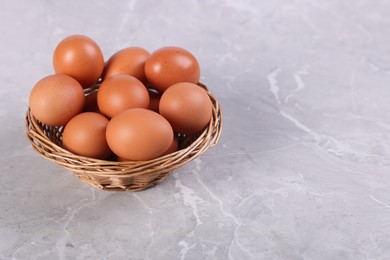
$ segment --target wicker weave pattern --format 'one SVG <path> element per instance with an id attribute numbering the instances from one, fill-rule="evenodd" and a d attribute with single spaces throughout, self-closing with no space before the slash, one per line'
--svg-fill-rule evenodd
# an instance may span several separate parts
<path id="1" fill-rule="evenodd" d="M 205 85 L 198 83 L 201 87 L 205 88 L 209 95 L 213 105 L 212 119 L 207 127 L 197 135 L 190 137 L 182 137 L 179 145 L 183 148 L 174 153 L 148 161 L 135 161 L 121 162 L 101 160 L 75 155 L 66 150 L 61 147 L 61 138 L 64 127 L 50 127 L 43 124 L 36 120 L 28 109 L 26 116 L 26 131 L 33 148 L 41 155 L 65 168 L 70 170 L 77 176 L 84 181 L 98 188 L 106 190 L 118 190 L 139 191 L 153 186 L 164 180 L 172 171 L 196 158 L 205 152 L 209 148 L 216 144 L 220 136 L 222 128 L 222 113 L 218 101 L 214 98 Z M 94 91 L 86 90 L 86 95 Z"/>

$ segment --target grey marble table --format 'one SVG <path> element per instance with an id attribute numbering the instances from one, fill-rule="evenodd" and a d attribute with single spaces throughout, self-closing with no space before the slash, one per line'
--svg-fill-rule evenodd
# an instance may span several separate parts
<path id="1" fill-rule="evenodd" d="M 308 0 L 218 1 L 52 1 L 2 0 L 0 11 L 0 123 L 0 259 L 333 259 L 390 259 L 390 1 L 348 0 L 312 1 Z M 193 162 L 177 170 L 158 186 L 139 193 L 101 191 L 81 181 L 71 173 L 46 160 L 33 151 L 25 135 L 24 119 L 31 87 L 42 77 L 52 73 L 52 53 L 57 43 L 66 36 L 75 33 L 87 34 L 98 42 L 107 58 L 117 50 L 130 46 L 142 46 L 151 51 L 166 45 L 182 46 L 195 54 L 201 65 L 201 81 L 207 84 L 220 102 L 224 113 L 224 129 L 218 145 Z"/>

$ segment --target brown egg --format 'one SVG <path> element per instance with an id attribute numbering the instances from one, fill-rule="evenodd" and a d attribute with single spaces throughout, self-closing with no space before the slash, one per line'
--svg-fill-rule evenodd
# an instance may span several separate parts
<path id="1" fill-rule="evenodd" d="M 97 103 L 97 91 L 95 91 L 89 94 L 85 97 L 85 104 L 83 112 L 99 112 L 99 111 Z"/>
<path id="2" fill-rule="evenodd" d="M 160 114 L 168 120 L 172 126 L 175 132 L 186 134 L 193 134 L 204 128 L 210 121 L 212 114 L 212 103 L 206 91 L 196 84 L 183 82 L 173 85 L 165 91 L 161 97 L 159 107 Z"/>
<path id="3" fill-rule="evenodd" d="M 130 108 L 148 108 L 150 100 L 149 99 L 149 95 L 147 90 L 143 83 L 136 78 L 132 76 L 124 74 L 118 74 L 105 79 L 102 83 L 99 89 L 97 97 L 98 106 L 101 113 L 105 115 L 110 118 L 123 111 Z"/>
<path id="4" fill-rule="evenodd" d="M 145 74 L 148 81 L 159 93 L 163 93 L 167 88 L 176 83 L 181 82 L 199 83 L 200 69 L 199 64 L 195 57 L 191 53 L 184 49 L 177 47 L 165 47 L 155 51 L 150 55 L 145 64 Z"/>
<path id="5" fill-rule="evenodd" d="M 104 59 L 100 48 L 95 41 L 88 37 L 83 35 L 72 35 L 62 40 L 57 46 L 54 52 L 53 61 L 55 72 L 69 75 L 76 79 L 84 88 L 89 87 L 97 82 L 103 72 L 104 64 Z"/>
<path id="6" fill-rule="evenodd" d="M 92 112 L 85 112 L 73 117 L 65 127 L 62 138 L 63 147 L 69 151 L 75 154 L 87 157 L 99 159 L 105 159 L 110 155 L 111 151 L 106 140 L 106 130 L 109 120 L 101 114 Z"/>
<path id="7" fill-rule="evenodd" d="M 148 89 L 150 99 L 150 103 L 148 109 L 149 109 L 155 112 L 159 113 L 159 108 L 160 96 L 161 98 L 160 94 L 156 91 L 152 89 Z"/>
<path id="8" fill-rule="evenodd" d="M 49 126 L 63 126 L 73 117 L 78 114 L 83 110 L 85 99 L 83 89 L 77 81 L 71 77 L 63 74 L 53 74 L 55 75 L 46 76 L 36 83 L 31 92 L 29 98 L 29 105 L 33 114 L 36 119 Z"/>
<path id="9" fill-rule="evenodd" d="M 124 160 L 132 160 L 134 161 L 154 159 L 164 153 L 172 143 L 173 139 L 173 131 L 168 121 L 160 115 L 147 109 L 137 108 L 125 110 L 111 119 L 107 127 L 106 137 L 109 146 L 116 155 Z"/>
<path id="10" fill-rule="evenodd" d="M 127 74 L 135 77 L 141 81 L 146 83 L 146 78 L 144 69 L 145 63 L 150 54 L 147 50 L 139 47 L 128 47 L 117 52 L 108 60 L 105 66 L 103 74 L 103 78 L 107 78 L 113 75 L 122 74 Z"/>

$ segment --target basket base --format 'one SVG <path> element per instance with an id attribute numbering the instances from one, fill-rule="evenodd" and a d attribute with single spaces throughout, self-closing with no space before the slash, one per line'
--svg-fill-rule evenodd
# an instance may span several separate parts
<path id="1" fill-rule="evenodd" d="M 125 183 L 123 178 L 117 182 L 113 182 L 113 179 L 108 177 L 104 181 L 100 176 L 98 181 L 85 175 L 80 175 L 75 172 L 73 173 L 83 181 L 93 186 L 102 190 L 113 191 L 132 191 L 136 192 L 145 190 L 154 186 L 162 182 L 171 172 L 160 173 L 156 178 L 150 179 L 146 184 L 143 178 L 141 183 L 136 176 L 134 177 L 127 177 Z"/>

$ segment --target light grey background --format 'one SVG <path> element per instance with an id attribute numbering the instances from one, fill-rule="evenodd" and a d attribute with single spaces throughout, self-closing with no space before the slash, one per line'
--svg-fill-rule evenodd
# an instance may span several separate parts
<path id="1" fill-rule="evenodd" d="M 390 259 L 390 1 L 346 0 L 313 1 L 307 0 L 215 1 L 52 1 L 2 0 L 0 11 L 0 157 L 0 259 Z M 190 50 L 199 60 L 201 67 L 201 81 L 208 85 L 221 104 L 224 114 L 224 128 L 219 144 L 195 161 L 177 170 L 157 187 L 138 193 L 100 191 L 80 181 L 69 172 L 42 158 L 32 150 L 25 135 L 24 118 L 31 88 L 42 77 L 52 73 L 52 52 L 62 38 L 75 33 L 87 34 L 98 42 L 107 58 L 119 49 L 130 46 L 141 46 L 151 51 L 167 45 L 177 45 Z"/>

